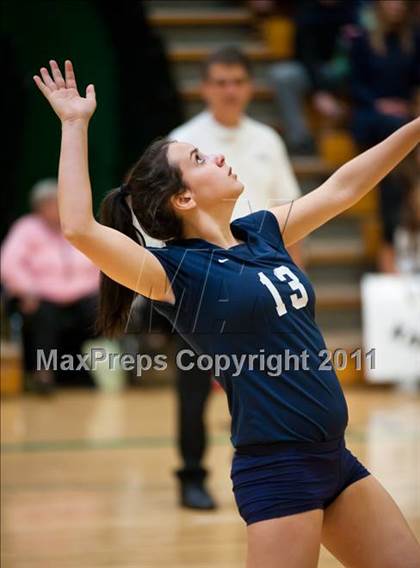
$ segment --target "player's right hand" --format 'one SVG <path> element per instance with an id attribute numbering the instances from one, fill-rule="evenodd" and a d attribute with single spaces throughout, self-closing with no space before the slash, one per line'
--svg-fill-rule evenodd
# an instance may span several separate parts
<path id="1" fill-rule="evenodd" d="M 68 59 L 65 63 L 65 79 L 63 77 L 56 61 L 51 60 L 50 63 L 52 78 L 47 68 L 43 67 L 40 70 L 41 78 L 36 74 L 33 78 L 36 84 L 62 122 L 71 121 L 83 120 L 88 122 L 96 109 L 96 100 L 94 86 L 91 84 L 86 87 L 86 97 L 81 96 L 78 91 L 72 64 Z"/>

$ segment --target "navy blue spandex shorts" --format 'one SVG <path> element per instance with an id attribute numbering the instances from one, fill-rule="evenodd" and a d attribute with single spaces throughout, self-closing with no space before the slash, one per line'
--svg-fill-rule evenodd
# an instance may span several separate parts
<path id="1" fill-rule="evenodd" d="M 281 443 L 270 445 L 250 446 L 238 448 L 234 454 L 231 476 L 235 499 L 241 516 L 248 525 L 260 521 L 328 507 L 343 490 L 353 483 L 369 475 L 368 471 L 352 454 L 346 447 L 344 437 L 330 441 L 317 443 Z"/>

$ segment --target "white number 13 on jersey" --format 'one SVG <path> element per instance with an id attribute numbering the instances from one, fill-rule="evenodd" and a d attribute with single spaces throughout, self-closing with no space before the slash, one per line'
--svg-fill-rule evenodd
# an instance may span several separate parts
<path id="1" fill-rule="evenodd" d="M 306 306 L 308 302 L 308 296 L 305 288 L 296 275 L 287 267 L 282 265 L 274 269 L 274 275 L 281 281 L 286 281 L 291 290 L 299 292 L 291 295 L 290 297 L 292 304 L 295 309 L 300 309 Z M 262 284 L 266 286 L 274 298 L 278 315 L 282 316 L 288 312 L 278 290 L 268 277 L 263 272 L 259 272 L 258 275 Z"/>

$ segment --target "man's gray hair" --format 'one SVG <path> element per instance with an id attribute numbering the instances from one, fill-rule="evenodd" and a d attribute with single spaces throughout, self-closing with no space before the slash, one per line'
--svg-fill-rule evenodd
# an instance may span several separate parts
<path id="1" fill-rule="evenodd" d="M 47 199 L 57 196 L 57 180 L 54 178 L 46 178 L 37 182 L 32 188 L 30 194 L 30 204 L 32 209 L 36 209 L 41 202 Z"/>

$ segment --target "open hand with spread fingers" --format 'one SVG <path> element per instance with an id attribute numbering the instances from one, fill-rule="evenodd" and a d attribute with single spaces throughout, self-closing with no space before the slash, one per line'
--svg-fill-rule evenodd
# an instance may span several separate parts
<path id="1" fill-rule="evenodd" d="M 40 78 L 37 74 L 33 78 L 36 84 L 62 122 L 80 120 L 89 121 L 96 108 L 96 100 L 94 86 L 90 83 L 86 89 L 86 96 L 84 97 L 79 94 L 73 68 L 71 61 L 66 60 L 64 78 L 56 61 L 50 60 L 51 74 L 45 66 L 40 69 Z"/>

